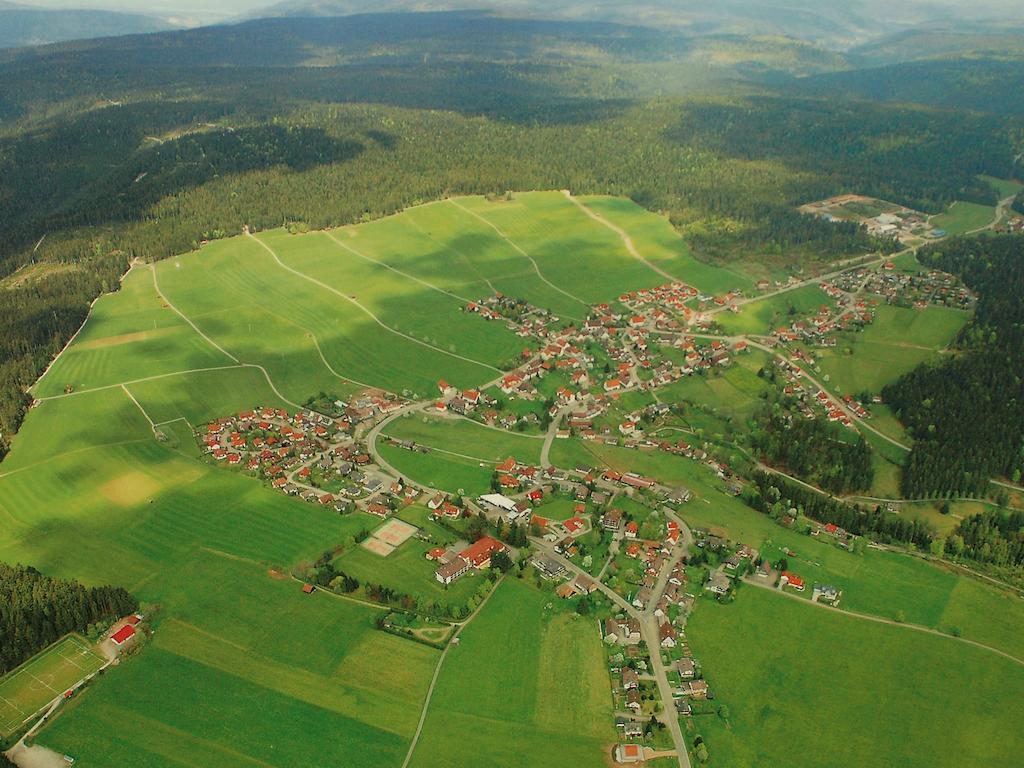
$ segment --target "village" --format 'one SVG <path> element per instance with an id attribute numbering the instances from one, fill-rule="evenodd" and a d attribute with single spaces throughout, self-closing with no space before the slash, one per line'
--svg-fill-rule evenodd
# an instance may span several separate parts
<path id="1" fill-rule="evenodd" d="M 652 392 L 683 378 L 728 368 L 754 345 L 769 353 L 784 397 L 807 418 L 823 417 L 852 428 L 854 418 L 871 418 L 863 403 L 830 394 L 806 374 L 816 361 L 807 346 L 834 346 L 836 333 L 856 331 L 873 322 L 878 300 L 956 306 L 974 299 L 937 271 L 912 277 L 892 270 L 888 263 L 877 270 L 857 268 L 819 284 L 835 303 L 760 338 L 716 336 L 716 312 L 736 312 L 744 296 L 738 291 L 712 298 L 680 282 L 622 294 L 615 303 L 596 305 L 583 323 L 564 325 L 551 313 L 499 294 L 464 307 L 485 321 L 505 322 L 532 345 L 523 347 L 520 364 L 488 386 L 463 390 L 440 379 L 435 398 L 416 403 L 379 390 L 363 389 L 346 400 L 328 398 L 294 412 L 261 406 L 205 425 L 196 434 L 209 459 L 262 479 L 277 491 L 343 514 L 367 514 L 379 520 L 358 540 L 358 548 L 380 558 L 381 574 L 395 552 L 422 551 L 421 586 L 428 581 L 443 593 L 476 594 L 484 583 L 518 564 L 549 585 L 555 598 L 598 609 L 594 617 L 604 644 L 616 725 L 621 740 L 613 755 L 620 764 L 637 762 L 681 742 L 680 723 L 698 714 L 715 712 L 715 694 L 685 637 L 686 620 L 701 599 L 731 601 L 740 582 L 803 595 L 815 602 L 838 606 L 843 592 L 828 584 L 804 581 L 791 551 L 772 562 L 750 546 L 728 540 L 722 531 L 690 530 L 679 515 L 693 492 L 641 474 L 584 466 L 556 467 L 544 457 L 538 465 L 511 458 L 493 464 L 492 492 L 467 498 L 408 480 L 381 458 L 378 442 L 417 454 L 436 449 L 382 432 L 399 415 L 416 413 L 468 419 L 495 428 L 547 436 L 546 443 L 572 437 L 640 451 L 662 451 L 706 465 L 720 481 L 723 494 L 742 494 L 745 481 L 703 443 L 654 436 L 663 424 L 672 423 L 673 407 L 657 400 L 634 410 L 622 407 L 626 394 Z M 811 524 L 811 536 L 831 536 L 838 547 L 849 548 L 853 537 L 835 526 Z M 406 510 L 426 509 L 424 519 L 408 515 Z M 758 282 L 758 291 L 773 290 L 767 280 Z M 788 515 L 778 522 L 787 528 L 796 522 Z M 303 592 L 325 588 L 306 582 Z"/>

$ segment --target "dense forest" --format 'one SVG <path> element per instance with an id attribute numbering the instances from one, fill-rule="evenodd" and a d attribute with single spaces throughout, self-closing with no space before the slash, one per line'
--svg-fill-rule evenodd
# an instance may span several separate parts
<path id="1" fill-rule="evenodd" d="M 821 523 L 832 523 L 851 533 L 888 543 L 912 544 L 924 549 L 930 548 L 932 533 L 926 524 L 886 512 L 879 507 L 867 509 L 851 505 L 813 490 L 799 486 L 776 475 L 759 471 L 754 477 L 755 487 L 747 501 L 753 507 L 779 520 L 795 509 L 798 513 Z"/>
<path id="2" fill-rule="evenodd" d="M 88 588 L 74 581 L 49 578 L 33 568 L 19 565 L 11 566 L 0 563 L 0 674 L 7 672 L 72 630 L 82 632 L 91 624 L 124 616 L 138 609 L 138 602 L 123 588 L 109 586 Z"/>
<path id="3" fill-rule="evenodd" d="M 903 494 L 908 497 L 956 495 L 985 496 L 991 478 L 1005 477 L 1019 484 L 1024 463 L 1024 247 L 1024 237 L 1009 235 L 996 237 L 959 238 L 920 250 L 919 261 L 959 276 L 979 297 L 976 314 L 957 339 L 960 354 L 938 366 L 921 366 L 883 391 L 883 396 L 916 440 L 902 474 Z"/>
<path id="4" fill-rule="evenodd" d="M 786 413 L 766 410 L 757 417 L 753 434 L 754 447 L 763 457 L 766 464 L 785 470 L 835 495 L 870 488 L 874 474 L 871 458 L 871 449 L 861 435 L 855 442 L 848 442 L 837 427 L 818 419 L 795 418 Z"/>

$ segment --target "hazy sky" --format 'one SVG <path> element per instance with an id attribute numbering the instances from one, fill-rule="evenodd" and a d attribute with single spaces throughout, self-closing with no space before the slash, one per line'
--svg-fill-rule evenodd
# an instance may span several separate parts
<path id="1" fill-rule="evenodd" d="M 45 8 L 96 8 L 147 13 L 157 15 L 193 19 L 206 22 L 229 18 L 276 4 L 280 0 L 9 0 L 13 2 Z M 854 0 L 853 5 L 865 6 L 873 10 L 881 8 L 916 7 L 919 11 L 921 6 L 943 7 L 959 10 L 958 16 L 989 15 L 994 12 L 1001 16 L 1018 19 L 1024 15 L 1024 0 L 887 0 Z M 444 0 L 409 0 L 409 6 L 444 5 Z M 809 4 L 825 8 L 832 4 L 849 4 L 847 0 L 818 0 Z M 808 5 L 807 0 L 775 0 L 768 5 Z M 500 0 L 481 0 L 480 7 L 500 5 Z M 696 0 L 678 0 L 680 10 L 692 4 Z M 570 0 L 573 6 L 585 5 L 584 0 Z M 664 5 L 666 0 L 653 0 L 652 4 Z M 366 0 L 366 6 L 373 8 L 373 0 Z M 558 6 L 558 0 L 551 0 L 552 5 Z M 473 5 L 462 0 L 459 5 Z M 631 0 L 622 0 L 625 4 Z M 705 0 L 712 3 L 717 0 Z"/>

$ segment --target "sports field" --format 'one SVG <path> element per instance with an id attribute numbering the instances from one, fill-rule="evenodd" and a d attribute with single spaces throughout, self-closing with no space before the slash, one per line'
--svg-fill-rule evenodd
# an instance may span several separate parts
<path id="1" fill-rule="evenodd" d="M 56 697 L 102 667 L 106 660 L 83 638 L 76 635 L 68 635 L 38 654 L 0 679 L 0 737 L 7 736 Z"/>
<path id="2" fill-rule="evenodd" d="M 728 706 L 728 722 L 717 716 L 695 718 L 696 731 L 705 737 L 711 756 L 709 765 L 742 768 L 769 765 L 799 765 L 803 768 L 838 768 L 868 765 L 898 765 L 906 768 L 975 765 L 1009 767 L 1019 765 L 1024 717 L 1018 698 L 1024 687 L 1024 667 L 950 638 L 937 637 L 896 626 L 878 624 L 821 609 L 748 585 L 731 605 L 702 602 L 688 623 L 687 635 L 719 704 Z"/>
<path id="3" fill-rule="evenodd" d="M 515 578 L 505 578 L 483 611 L 460 636 L 460 643 L 449 651 L 432 699 L 424 729 L 410 765 L 415 768 L 476 764 L 512 768 L 528 765 L 533 768 L 592 767 L 606 766 L 608 746 L 616 740 L 599 627 L 593 618 L 579 617 L 561 607 L 546 608 L 552 598 Z"/>

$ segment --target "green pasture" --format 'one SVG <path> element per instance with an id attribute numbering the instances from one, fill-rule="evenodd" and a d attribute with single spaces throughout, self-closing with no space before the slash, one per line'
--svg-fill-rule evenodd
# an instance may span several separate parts
<path id="1" fill-rule="evenodd" d="M 686 401 L 695 405 L 710 407 L 715 414 L 723 418 L 740 421 L 750 418 L 762 405 L 761 395 L 772 387 L 765 379 L 757 376 L 757 370 L 768 363 L 769 357 L 766 353 L 755 351 L 734 356 L 732 365 L 725 369 L 716 369 L 706 374 L 686 377 L 658 390 L 660 401 L 670 403 Z"/>
<path id="2" fill-rule="evenodd" d="M 534 768 L 607 765 L 607 747 L 616 740 L 603 650 L 596 620 L 546 606 L 551 597 L 513 578 L 505 578 L 484 609 L 460 635 L 460 643 L 449 651 L 432 699 L 426 722 L 411 763 L 414 767 L 444 765 L 530 766 Z"/>
<path id="3" fill-rule="evenodd" d="M 992 223 L 995 217 L 995 207 L 987 206 L 958 200 L 953 202 L 946 212 L 929 218 L 929 223 L 932 228 L 945 230 L 948 235 L 958 235 L 983 228 Z"/>
<path id="4" fill-rule="evenodd" d="M 253 238 L 241 237 L 212 243 L 198 252 L 159 263 L 157 270 L 161 287 L 170 300 L 210 337 L 242 361 L 264 366 L 280 391 L 296 402 L 320 391 L 331 392 L 343 382 L 427 393 L 441 377 L 465 386 L 497 376 L 491 360 L 473 357 L 468 347 L 463 354 L 453 338 L 437 339 L 424 329 L 410 333 L 414 321 L 399 322 L 394 315 L 376 316 L 372 296 L 361 300 L 355 288 L 331 285 L 328 280 L 310 274 L 316 283 L 288 271 Z M 310 259 L 311 246 L 343 252 L 322 236 L 288 236 L 278 231 L 259 235 L 285 263 Z M 430 290 L 408 279 L 402 305 L 412 312 Z M 375 279 L 392 286 L 397 280 L 384 269 Z M 460 312 L 453 300 L 450 311 Z M 459 359 L 456 354 L 477 362 Z"/>
<path id="5" fill-rule="evenodd" d="M 498 428 L 492 428 L 462 417 L 431 415 L 423 413 L 412 413 L 394 421 L 387 425 L 384 431 L 389 437 L 414 441 L 418 444 L 462 454 L 488 462 L 499 462 L 511 456 L 523 463 L 538 464 L 543 443 L 541 438 L 521 435 Z"/>
<path id="6" fill-rule="evenodd" d="M 135 267 L 126 275 L 119 292 L 99 297 L 87 321 L 75 340 L 33 388 L 34 395 L 41 397 L 62 394 L 68 386 L 81 390 L 187 370 L 234 364 L 231 359 L 205 342 L 182 318 L 162 301 L 154 288 L 152 270 L 147 267 Z"/>
<path id="7" fill-rule="evenodd" d="M 956 629 L 965 636 L 1024 658 L 1024 601 L 1002 600 L 1004 593 L 995 588 L 973 581 L 970 587 L 960 587 L 962 582 L 972 580 L 913 557 L 868 548 L 863 554 L 855 554 L 834 546 L 828 537 L 813 538 L 782 527 L 766 516 L 723 492 L 721 483 L 707 467 L 687 459 L 660 452 L 648 453 L 572 440 L 555 441 L 551 459 L 559 466 L 572 466 L 578 461 L 625 471 L 630 468 L 672 484 L 686 485 L 695 497 L 678 511 L 690 527 L 721 528 L 731 540 L 761 549 L 764 556 L 775 562 L 786 549 L 797 554 L 788 558 L 791 568 L 811 583 L 815 581 L 834 585 L 844 591 L 843 608 L 947 631 Z M 951 605 L 960 605 L 954 595 L 958 593 L 983 594 L 1003 607 L 998 616 L 984 610 L 971 614 L 958 607 L 948 614 Z M 1014 636 L 1011 627 L 1019 628 L 1020 635 Z"/>
<path id="8" fill-rule="evenodd" d="M 59 751 L 70 751 L 83 762 L 138 761 L 143 754 L 147 765 L 168 766 L 203 764 L 285 766 L 326 762 L 368 767 L 399 762 L 420 714 L 414 699 L 423 696 L 438 654 L 430 649 L 377 631 L 372 624 L 380 612 L 321 593 L 304 595 L 292 579 L 273 580 L 258 566 L 202 552 L 190 566 L 164 582 L 173 589 L 153 641 L 142 656 L 99 681 L 77 705 L 38 737 L 38 741 Z"/>
<path id="9" fill-rule="evenodd" d="M 710 715 L 693 720 L 708 744 L 712 765 L 733 768 L 791 764 L 795 755 L 803 768 L 894 764 L 905 768 L 974 765 L 1015 767 L 1019 761 L 1024 714 L 1017 702 L 1024 683 L 1024 667 L 967 644 L 895 626 L 887 626 L 821 610 L 755 587 L 746 587 L 731 606 L 703 602 L 688 623 L 687 634 L 718 702 L 728 706 L 728 719 Z"/>
<path id="10" fill-rule="evenodd" d="M 694 287 L 705 294 L 714 295 L 726 293 L 735 288 L 746 290 L 753 288 L 753 281 L 750 277 L 728 269 L 707 264 L 693 258 L 687 243 L 680 237 L 666 217 L 654 215 L 631 200 L 624 198 L 605 196 L 582 196 L 578 199 L 596 213 L 628 232 L 636 248 L 647 261 L 672 275 L 678 280 Z"/>
<path id="11" fill-rule="evenodd" d="M 593 219 L 559 192 L 517 193 L 512 200 L 492 203 L 480 197 L 458 199 L 458 203 L 486 219 L 531 257 L 547 280 L 587 304 L 609 301 L 625 291 L 657 285 L 665 282 L 665 278 L 629 253 L 619 235 L 612 229 Z M 580 280 L 580 269 L 586 270 L 587 280 Z M 581 306 L 574 314 L 584 311 Z"/>
<path id="12" fill-rule="evenodd" d="M 1015 195 L 1024 189 L 1024 185 L 1020 181 L 1000 179 L 982 174 L 979 178 L 986 182 L 996 190 L 1001 199 Z"/>
<path id="13" fill-rule="evenodd" d="M 881 304 L 877 309 L 876 320 L 861 332 L 842 334 L 837 347 L 819 351 L 821 371 L 828 376 L 830 387 L 843 393 L 877 392 L 920 364 L 937 360 L 939 351 L 947 347 L 969 318 L 969 314 L 960 310 L 931 306 L 924 311 Z"/>
<path id="14" fill-rule="evenodd" d="M 106 661 L 91 644 L 78 635 L 67 635 L 5 675 L 0 680 L 0 737 L 7 736 L 16 730 L 23 722 L 87 676 L 99 670 Z"/>
<path id="15" fill-rule="evenodd" d="M 726 333 L 731 335 L 752 334 L 766 334 L 781 326 L 787 327 L 796 320 L 810 313 L 814 313 L 823 305 L 834 306 L 834 301 L 825 294 L 817 284 L 803 286 L 786 292 L 753 301 L 740 307 L 738 312 L 724 311 L 716 314 L 715 318 Z"/>

